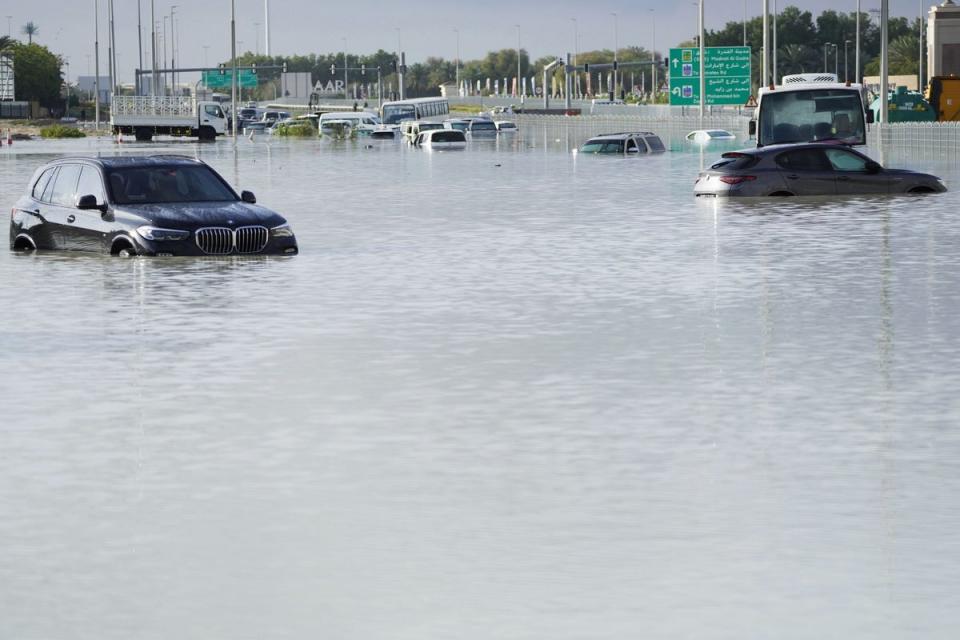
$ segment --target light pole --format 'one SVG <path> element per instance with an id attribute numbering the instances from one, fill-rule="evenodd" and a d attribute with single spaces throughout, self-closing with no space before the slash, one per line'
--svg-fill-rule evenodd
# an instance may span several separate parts
<path id="1" fill-rule="evenodd" d="M 265 55 L 269 58 L 271 54 L 270 41 L 270 17 L 269 0 L 264 0 L 265 26 Z"/>
<path id="2" fill-rule="evenodd" d="M 743 31 L 743 47 L 747 46 L 747 0 L 744 0 L 744 8 Z"/>
<path id="3" fill-rule="evenodd" d="M 618 60 L 618 21 L 616 12 L 612 12 L 611 15 L 613 17 L 614 25 L 614 58 L 613 81 L 613 94 L 610 99 L 614 99 L 618 92 L 618 86 L 617 82 L 618 76 L 617 72 Z"/>
<path id="4" fill-rule="evenodd" d="M 164 15 L 162 25 L 162 39 L 163 43 L 162 52 L 162 57 L 163 65 L 166 66 L 167 54 L 167 24 L 168 16 Z M 164 95 L 166 95 L 167 91 L 166 85 L 164 88 Z M 164 75 L 164 84 L 166 84 L 166 72 Z"/>
<path id="5" fill-rule="evenodd" d="M 573 51 L 574 49 L 573 66 L 577 67 L 578 51 L 578 41 L 579 37 L 578 30 L 578 23 L 576 17 L 569 18 L 573 24 L 574 44 Z M 575 70 L 574 72 L 575 76 L 574 91 L 579 97 L 580 81 L 579 72 Z"/>
<path id="6" fill-rule="evenodd" d="M 844 79 L 845 82 L 849 82 L 848 63 L 848 55 L 847 51 L 848 47 L 851 42 L 850 40 L 845 40 L 844 43 L 844 72 L 845 70 Z"/>
<path id="7" fill-rule="evenodd" d="M 828 53 L 832 43 L 826 42 L 828 43 L 824 43 L 824 73 L 827 73 L 828 69 L 828 63 L 827 59 Z"/>
<path id="8" fill-rule="evenodd" d="M 839 45 L 836 43 L 831 44 L 835 54 L 835 76 L 839 77 Z"/>
<path id="9" fill-rule="evenodd" d="M 772 62 L 772 77 L 771 81 L 776 86 L 778 70 L 778 60 L 777 51 L 778 47 L 777 40 L 777 19 L 778 15 L 777 0 L 774 0 L 773 4 L 772 27 L 772 42 L 771 46 Z"/>
<path id="10" fill-rule="evenodd" d="M 231 33 L 231 102 L 231 130 L 234 146 L 237 142 L 237 96 L 238 66 L 236 52 L 237 43 L 236 36 L 235 9 L 235 0 L 231 0 L 231 21 L 230 25 Z"/>
<path id="11" fill-rule="evenodd" d="M 521 92 L 521 36 L 520 25 L 516 24 L 515 26 L 517 30 L 517 68 L 516 91 L 516 95 L 520 98 L 522 104 L 523 102 L 523 98 Z"/>
<path id="12" fill-rule="evenodd" d="M 255 30 L 255 55 L 259 56 L 259 32 L 260 22 L 254 22 Z"/>
<path id="13" fill-rule="evenodd" d="M 176 39 L 174 35 L 174 22 L 175 10 L 179 5 L 171 5 L 170 10 L 170 40 L 171 48 L 170 52 L 171 56 L 171 73 L 172 95 L 176 95 L 176 61 Z"/>
<path id="14" fill-rule="evenodd" d="M 860 82 L 860 59 L 861 37 L 861 27 L 860 23 L 861 15 L 861 0 L 857 0 L 856 7 L 856 18 L 855 53 L 855 64 L 854 81 L 858 83 Z"/>
<path id="15" fill-rule="evenodd" d="M 455 76 L 457 88 L 457 95 L 461 96 L 460 77 L 460 34 L 458 29 L 454 28 L 453 30 L 456 35 L 456 48 L 455 71 Z"/>
<path id="16" fill-rule="evenodd" d="M 156 31 L 155 8 L 155 0 L 151 0 L 150 7 L 151 5 L 151 85 L 152 89 L 151 94 L 155 96 L 158 92 L 157 63 L 156 54 L 157 36 Z"/>
<path id="17" fill-rule="evenodd" d="M 924 75 L 923 71 L 924 67 L 924 29 L 923 18 L 924 0 L 921 0 L 920 5 L 920 13 L 918 22 L 919 38 L 918 36 L 919 44 L 918 73 L 918 91 L 923 94 L 924 91 L 924 84 L 923 79 Z"/>
<path id="18" fill-rule="evenodd" d="M 699 87 L 700 91 L 699 100 L 699 128 L 704 129 L 704 122 L 706 99 L 705 92 L 706 88 L 705 67 L 705 51 L 704 0 L 699 0 L 699 12 L 698 38 L 700 61 L 699 68 L 700 78 Z"/>
<path id="19" fill-rule="evenodd" d="M 768 0 L 763 0 L 762 32 L 762 77 L 759 86 L 766 87 L 769 83 L 769 5 Z"/>
<path id="20" fill-rule="evenodd" d="M 349 99 L 348 90 L 348 86 L 347 53 L 347 41 L 346 37 L 342 37 L 343 45 L 344 67 L 344 95 L 345 99 Z"/>
<path id="21" fill-rule="evenodd" d="M 651 94 L 653 103 L 656 103 L 657 91 L 657 77 L 656 54 L 656 27 L 655 10 L 650 8 L 652 24 L 652 47 L 651 56 L 652 66 L 652 87 Z"/>
<path id="22" fill-rule="evenodd" d="M 95 130 L 99 132 L 100 110 L 100 96 L 99 73 L 99 4 L 98 0 L 94 0 L 95 8 L 95 31 L 94 54 L 95 61 L 94 74 L 95 110 Z"/>

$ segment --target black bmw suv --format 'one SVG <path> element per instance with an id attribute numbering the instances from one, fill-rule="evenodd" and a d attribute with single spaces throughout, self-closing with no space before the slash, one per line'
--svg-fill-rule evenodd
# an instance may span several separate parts
<path id="1" fill-rule="evenodd" d="M 293 231 L 281 215 L 257 204 L 255 196 L 247 190 L 238 195 L 220 175 L 202 161 L 184 156 L 161 155 L 140 157 L 62 158 L 40 167 L 31 180 L 26 194 L 19 199 L 11 212 L 10 247 L 14 250 L 50 249 L 91 251 L 123 256 L 144 255 L 192 255 L 297 254 L 299 249 Z"/>

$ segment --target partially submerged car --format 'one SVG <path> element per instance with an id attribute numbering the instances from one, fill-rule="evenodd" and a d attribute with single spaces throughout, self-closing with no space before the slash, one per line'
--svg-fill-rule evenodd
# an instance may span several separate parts
<path id="1" fill-rule="evenodd" d="M 718 129 L 713 129 L 709 130 L 695 130 L 687 134 L 686 140 L 697 143 L 708 143 L 712 141 L 731 141 L 736 139 L 736 135 L 726 130 Z"/>
<path id="2" fill-rule="evenodd" d="M 504 121 L 496 121 L 495 124 L 498 132 L 503 133 L 515 133 L 518 131 L 518 127 L 516 123 L 512 121 L 502 120 Z"/>
<path id="3" fill-rule="evenodd" d="M 411 143 L 415 146 L 430 149 L 442 150 L 453 149 L 463 149 L 466 145 L 466 134 L 462 131 L 451 129 L 434 129 L 421 132 L 417 136 Z"/>
<path id="4" fill-rule="evenodd" d="M 661 139 L 654 133 L 646 131 L 626 132 L 603 134 L 589 139 L 579 149 L 580 154 L 606 154 L 635 155 L 664 152 L 666 149 Z"/>
<path id="5" fill-rule="evenodd" d="M 775 145 L 724 153 L 720 161 L 707 170 L 700 173 L 694 187 L 694 195 L 731 197 L 760 196 L 805 196 L 904 193 L 916 194 L 945 192 L 946 188 L 942 180 L 932 175 L 906 170 L 888 169 L 866 156 L 844 145 L 833 143 L 807 143 Z"/>
<path id="6" fill-rule="evenodd" d="M 202 161 L 184 156 L 157 155 L 136 157 L 62 158 L 41 166 L 29 182 L 27 191 L 12 208 L 10 226 L 10 249 L 21 251 L 52 249 L 96 252 L 121 256 L 149 255 L 180 256 L 255 254 L 298 254 L 298 245 L 291 227 L 280 214 L 257 204 L 253 193 L 245 191 L 238 195 L 222 177 Z"/>

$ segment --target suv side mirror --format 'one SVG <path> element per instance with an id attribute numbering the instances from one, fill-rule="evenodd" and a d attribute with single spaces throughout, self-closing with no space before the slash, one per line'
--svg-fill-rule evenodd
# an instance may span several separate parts
<path id="1" fill-rule="evenodd" d="M 874 112 L 872 109 L 868 109 L 867 111 L 866 109 L 866 123 L 869 124 L 873 124 L 875 121 L 875 117 Z"/>
<path id="2" fill-rule="evenodd" d="M 757 131 L 757 124 L 756 120 L 750 120 L 748 127 L 748 135 L 752 137 L 756 135 Z"/>
<path id="3" fill-rule="evenodd" d="M 241 192 L 241 200 L 246 203 L 253 204 L 257 202 L 255 195 L 250 191 L 245 190 Z"/>
<path id="4" fill-rule="evenodd" d="M 76 208 L 82 210 L 99 210 L 105 213 L 107 208 L 105 204 L 98 204 L 96 196 L 91 194 L 87 194 L 78 197 L 76 201 Z"/>

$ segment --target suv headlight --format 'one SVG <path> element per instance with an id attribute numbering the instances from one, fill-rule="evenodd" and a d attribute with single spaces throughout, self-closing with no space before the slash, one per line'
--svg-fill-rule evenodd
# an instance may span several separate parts
<path id="1" fill-rule="evenodd" d="M 271 236 L 276 238 L 291 237 L 295 236 L 289 224 L 284 224 L 276 227 L 270 228 Z"/>
<path id="2" fill-rule="evenodd" d="M 137 229 L 137 233 L 142 237 L 148 240 L 155 241 L 173 241 L 186 239 L 190 235 L 190 231 L 160 228 L 149 226 L 142 226 Z"/>

